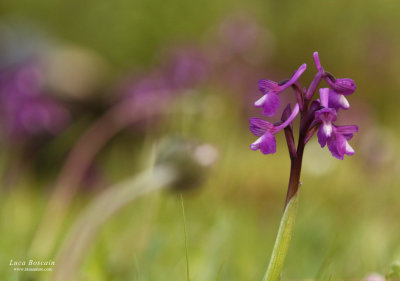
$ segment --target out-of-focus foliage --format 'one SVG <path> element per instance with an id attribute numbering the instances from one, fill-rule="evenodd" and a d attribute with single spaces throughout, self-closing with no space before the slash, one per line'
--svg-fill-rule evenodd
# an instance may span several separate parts
<path id="1" fill-rule="evenodd" d="M 94 134 L 88 152 L 102 137 L 106 140 L 79 181 L 79 189 L 70 204 L 54 249 L 44 259 L 56 259 L 57 250 L 72 224 L 86 206 L 104 189 L 153 165 L 158 142 L 163 136 L 177 135 L 210 143 L 218 149 L 219 160 L 201 187 L 184 194 L 187 224 L 191 275 L 193 280 L 260 280 L 267 264 L 282 211 L 289 171 L 289 159 L 283 135 L 277 136 L 277 154 L 266 157 L 247 148 L 254 138 L 248 131 L 248 117 L 261 116 L 250 107 L 259 96 L 256 81 L 265 77 L 279 81 L 288 77 L 304 61 L 309 67 L 300 82 L 310 81 L 315 73 L 311 55 L 316 49 L 326 70 L 354 79 L 358 87 L 351 100 L 352 110 L 344 117 L 361 128 L 354 140 L 355 155 L 342 161 L 335 159 L 314 140 L 306 148 L 304 161 L 298 218 L 283 275 L 284 279 L 333 279 L 360 278 L 371 272 L 389 273 L 391 263 L 400 258 L 399 232 L 400 200 L 399 106 L 400 76 L 400 1 L 226 1 L 94 0 L 82 1 L 50 0 L 28 1 L 3 0 L 0 11 L 0 99 L 1 117 L 1 137 L 0 166 L 2 186 L 0 200 L 0 280 L 46 280 L 48 273 L 23 274 L 14 272 L 9 265 L 10 260 L 30 259 L 32 243 L 67 157 L 91 126 L 100 121 L 99 132 L 116 132 L 107 136 Z M 185 254 L 182 215 L 177 194 L 171 191 L 154 194 L 138 200 L 117 214 L 102 227 L 80 269 L 80 280 L 185 280 Z M 47 115 L 52 109 L 39 106 L 30 111 L 20 110 L 27 100 L 61 105 L 66 117 L 56 131 L 48 130 L 56 119 Z M 14 138 L 8 133 L 9 115 L 23 121 L 24 134 Z M 5 93 L 20 93 L 21 85 L 23 89 L 28 89 L 29 99 L 19 98 L 11 112 Z M 14 75 L 33 63 L 35 71 Z M 135 111 L 147 118 L 135 120 Z"/>

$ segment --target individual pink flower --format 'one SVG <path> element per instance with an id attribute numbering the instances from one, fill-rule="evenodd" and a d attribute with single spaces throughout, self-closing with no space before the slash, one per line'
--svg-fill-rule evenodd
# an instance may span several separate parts
<path id="1" fill-rule="evenodd" d="M 290 79 L 280 83 L 274 81 L 263 79 L 258 82 L 259 89 L 263 95 L 261 98 L 254 103 L 254 107 L 263 107 L 263 115 L 268 116 L 272 116 L 276 114 L 278 109 L 280 105 L 280 100 L 278 95 L 286 89 L 296 83 L 299 78 L 303 73 L 306 69 L 306 64 L 302 64 L 299 68 L 292 76 Z"/>
<path id="2" fill-rule="evenodd" d="M 250 125 L 250 129 L 253 134 L 259 138 L 254 142 L 250 146 L 250 148 L 255 151 L 259 149 L 264 154 L 272 154 L 276 152 L 276 145 L 275 134 L 282 130 L 286 127 L 290 125 L 299 112 L 299 106 L 300 105 L 296 104 L 291 113 L 289 117 L 282 123 L 278 125 L 275 125 L 264 120 L 259 118 L 249 118 Z"/>
<path id="3" fill-rule="evenodd" d="M 324 70 L 321 65 L 319 58 L 318 52 L 314 52 L 314 54 L 313 55 L 316 67 L 319 73 L 321 73 L 324 79 L 332 89 L 334 91 L 339 94 L 345 95 L 349 95 L 353 94 L 357 87 L 355 83 L 352 79 L 348 78 L 335 78 L 331 73 L 324 71 Z"/>
<path id="4" fill-rule="evenodd" d="M 337 93 L 327 88 L 322 88 L 320 91 L 320 104 L 323 108 L 315 112 L 315 120 L 320 123 L 320 126 L 317 134 L 319 142 L 322 148 L 327 144 L 328 148 L 333 156 L 342 160 L 345 155 L 354 155 L 354 150 L 347 141 L 351 139 L 353 135 L 353 133 L 358 131 L 358 127 L 354 125 L 348 126 L 336 126 L 332 123 L 337 120 L 337 111 L 340 105 L 337 98 Z M 343 95 L 339 95 L 344 99 L 345 99 Z M 348 105 L 347 99 L 346 101 Z"/>

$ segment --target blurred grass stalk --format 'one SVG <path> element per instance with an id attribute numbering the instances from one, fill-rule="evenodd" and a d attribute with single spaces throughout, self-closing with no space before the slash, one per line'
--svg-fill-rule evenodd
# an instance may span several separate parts
<path id="1" fill-rule="evenodd" d="M 111 187 L 99 195 L 76 220 L 57 255 L 57 266 L 51 279 L 53 281 L 66 281 L 75 280 L 78 269 L 94 238 L 100 227 L 116 212 L 136 199 L 153 191 L 159 190 L 167 187 L 177 180 L 179 173 L 176 168 L 166 164 L 161 164 L 136 176 L 115 185 Z"/>
<path id="2" fill-rule="evenodd" d="M 275 281 L 279 280 L 280 276 L 287 253 L 292 236 L 296 217 L 298 208 L 299 192 L 298 190 L 295 195 L 291 198 L 286 207 L 282 216 L 278 232 L 269 264 L 265 275 L 262 281 Z"/>
<path id="3" fill-rule="evenodd" d="M 113 107 L 91 125 L 77 142 L 69 154 L 55 184 L 54 190 L 32 243 L 29 252 L 33 255 L 46 258 L 53 249 L 55 243 L 67 213 L 70 204 L 77 192 L 79 185 L 94 159 L 101 149 L 106 145 L 109 140 L 122 130 L 135 123 L 155 115 L 161 114 L 165 105 L 160 104 L 150 107 L 133 108 L 129 102 L 121 102 Z M 46 237 L 45 243 L 42 238 Z"/>
<path id="4" fill-rule="evenodd" d="M 181 204 L 182 210 L 182 214 L 184 230 L 185 251 L 186 265 L 186 267 L 187 281 L 190 281 L 190 270 L 188 252 L 188 248 L 187 233 L 186 220 L 184 204 L 183 197 L 181 193 L 180 195 Z"/>

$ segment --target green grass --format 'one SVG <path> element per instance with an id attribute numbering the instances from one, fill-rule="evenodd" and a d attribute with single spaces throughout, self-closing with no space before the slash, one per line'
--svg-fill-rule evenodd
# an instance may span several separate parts
<path id="1" fill-rule="evenodd" d="M 186 220 L 185 211 L 183 197 L 181 193 L 180 197 L 182 209 L 183 226 L 184 232 L 185 250 L 186 268 L 187 277 L 187 281 L 190 281 L 190 269 L 188 253 L 188 244 L 187 237 Z"/>
<path id="2" fill-rule="evenodd" d="M 177 280 L 188 280 L 188 265 L 190 260 L 190 280 L 220 281 L 261 280 L 270 257 L 283 206 L 289 170 L 289 162 L 282 138 L 278 137 L 278 154 L 267 157 L 249 150 L 247 145 L 253 140 L 244 125 L 235 127 L 228 124 L 242 124 L 241 115 L 212 115 L 206 118 L 198 115 L 186 116 L 184 134 L 213 143 L 220 149 L 220 159 L 204 184 L 195 190 L 184 193 L 186 223 L 182 222 L 182 202 L 178 194 L 171 191 L 151 194 L 132 203 L 106 222 L 91 242 L 90 250 L 80 268 L 80 280 Z M 282 275 L 284 279 L 315 279 L 319 280 L 360 278 L 371 272 L 387 273 L 391 262 L 399 258 L 398 234 L 400 209 L 397 189 L 400 179 L 391 169 L 381 169 L 371 174 L 364 164 L 361 152 L 342 161 L 331 158 L 328 151 L 320 149 L 314 140 L 306 149 L 302 181 L 302 192 L 294 234 Z M 47 201 L 47 190 L 37 184 L 34 178 L 23 173 L 18 184 L 2 194 L 0 201 L 0 279 L 7 281 L 18 277 L 8 266 L 9 259 L 26 258 L 28 248 Z M 108 172 L 107 177 L 116 182 L 136 172 L 137 164 L 131 166 L 132 158 L 126 151 L 139 144 L 120 139 L 113 142 L 103 152 L 101 160 L 102 169 Z M 75 200 L 64 223 L 63 236 L 85 206 L 98 194 L 94 191 L 82 195 Z M 181 122 L 174 122 L 166 126 L 168 132 L 181 132 Z M 45 280 L 46 273 L 32 274 L 32 280 Z M 236 106 L 233 102 L 224 104 L 227 108 Z M 321 171 L 315 170 L 324 165 L 329 167 Z M 190 240 L 190 251 L 185 243 Z M 219 99 L 224 100 L 224 95 L 220 94 Z"/>
<path id="3" fill-rule="evenodd" d="M 35 23 L 61 42 L 82 45 L 97 53 L 109 64 L 110 74 L 106 80 L 112 82 L 131 69 L 145 71 L 158 66 L 160 56 L 168 47 L 188 42 L 212 49 L 217 45 L 218 24 L 229 15 L 246 13 L 266 31 L 267 55 L 255 64 L 261 68 L 259 78 L 283 79 L 301 63 L 308 62 L 308 71 L 302 78 L 302 83 L 313 77 L 312 51 L 318 50 L 325 68 L 339 77 L 353 77 L 358 85 L 356 93 L 349 98 L 352 107 L 348 115 L 349 120 L 360 125 L 360 131 L 351 142 L 357 154 L 342 161 L 334 159 L 313 140 L 306 147 L 302 179 L 302 191 L 294 234 L 282 275 L 284 280 L 314 279 L 318 280 L 359 279 L 371 272 L 387 273 L 393 261 L 400 259 L 399 230 L 400 206 L 399 202 L 400 170 L 399 129 L 400 113 L 398 109 L 400 98 L 399 68 L 400 56 L 399 3 L 395 1 L 329 1 L 323 4 L 315 0 L 299 1 L 212 1 L 128 1 L 76 1 L 23 1 L 7 0 L 2 3 L 0 14 L 4 23 L 20 22 Z M 103 150 L 96 161 L 107 186 L 136 174 L 150 162 L 152 144 L 164 135 L 179 135 L 214 144 L 219 150 L 220 158 L 202 186 L 183 194 L 183 199 L 171 191 L 151 194 L 132 203 L 107 221 L 92 240 L 87 257 L 80 266 L 79 280 L 99 281 L 154 280 L 228 281 L 261 280 L 271 254 L 283 207 L 289 172 L 290 163 L 283 135 L 277 137 L 278 153 L 266 157 L 247 148 L 254 138 L 248 130 L 248 117 L 257 115 L 246 110 L 258 93 L 255 81 L 254 86 L 243 93 L 244 97 L 230 92 L 225 85 L 209 85 L 179 100 L 176 105 L 180 113 L 171 114 L 163 122 L 132 129 L 115 137 Z M 67 135 L 55 140 L 42 156 L 32 162 L 34 166 L 18 172 L 18 181 L 0 191 L 0 280 L 46 280 L 48 273 L 20 274 L 10 270 L 9 259 L 29 259 L 27 252 L 45 208 L 59 167 L 59 160 L 90 121 L 81 116 Z M 73 222 L 100 190 L 84 190 L 74 201 L 64 222 L 62 235 L 49 259 L 55 259 L 55 253 Z M 16 156 L 11 149 L 12 144 L 2 144 L 0 155 L 0 173 L 6 176 L 9 160 Z"/>

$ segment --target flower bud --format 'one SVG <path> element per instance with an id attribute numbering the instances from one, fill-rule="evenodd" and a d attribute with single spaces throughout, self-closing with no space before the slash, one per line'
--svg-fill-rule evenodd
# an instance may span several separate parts
<path id="1" fill-rule="evenodd" d="M 336 93 L 344 95 L 351 95 L 356 89 L 356 85 L 354 81 L 352 79 L 348 78 L 337 78 L 339 79 L 334 78 L 331 74 L 327 73 L 328 74 L 324 77 L 326 81 L 329 85 Z"/>

